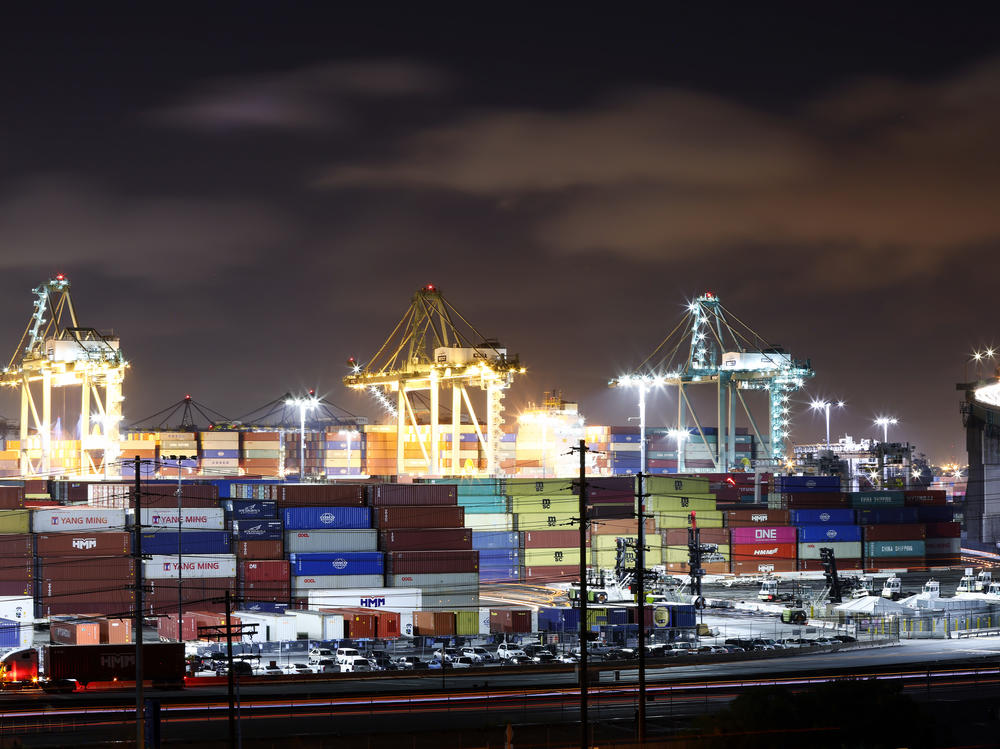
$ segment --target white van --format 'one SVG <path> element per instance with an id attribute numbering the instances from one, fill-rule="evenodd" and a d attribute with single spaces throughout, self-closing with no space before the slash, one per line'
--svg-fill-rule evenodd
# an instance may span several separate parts
<path id="1" fill-rule="evenodd" d="M 348 659 L 362 656 L 356 648 L 338 648 L 335 655 L 337 662 L 342 665 L 346 663 Z"/>
<path id="2" fill-rule="evenodd" d="M 340 672 L 367 672 L 372 670 L 371 665 L 367 659 L 359 655 L 355 656 L 346 656 L 340 664 Z"/>

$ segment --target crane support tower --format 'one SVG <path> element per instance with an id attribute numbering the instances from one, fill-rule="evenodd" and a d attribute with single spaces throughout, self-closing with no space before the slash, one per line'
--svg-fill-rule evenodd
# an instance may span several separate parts
<path id="1" fill-rule="evenodd" d="M 735 425 L 737 402 L 741 407 L 759 443 L 765 446 L 766 453 L 763 457 L 784 461 L 790 422 L 789 394 L 803 387 L 806 379 L 815 376 L 810 363 L 796 360 L 782 348 L 765 340 L 723 305 L 714 292 L 707 292 L 688 304 L 686 313 L 669 334 L 639 366 L 635 372 L 612 380 L 609 385 L 677 386 L 678 472 L 685 471 L 683 439 L 690 435 L 689 416 L 694 430 L 707 445 L 704 428 L 688 392 L 693 385 L 714 385 L 716 390 L 716 407 L 712 416 L 718 423 L 718 440 L 711 456 L 715 472 L 726 472 L 735 466 Z M 766 433 L 762 434 L 744 396 L 744 391 L 767 391 L 769 403 L 769 421 Z"/>
<path id="2" fill-rule="evenodd" d="M 119 339 L 113 335 L 79 325 L 70 292 L 70 281 L 61 273 L 32 290 L 35 297 L 33 312 L 23 335 L 0 379 L 3 386 L 20 389 L 20 471 L 23 476 L 48 475 L 52 474 L 52 389 L 80 387 L 79 435 L 80 439 L 80 475 L 120 475 L 118 460 L 124 374 L 128 365 L 121 352 Z M 72 424 L 77 420 L 64 413 L 65 423 Z M 41 393 L 34 393 L 32 386 L 39 383 Z"/>
<path id="3" fill-rule="evenodd" d="M 369 391 L 389 414 L 395 417 L 397 429 L 396 455 L 397 473 L 411 473 L 404 458 L 404 437 L 412 426 L 428 475 L 442 475 L 441 439 L 446 432 L 441 417 L 441 390 L 451 388 L 450 430 L 451 474 L 460 473 L 460 446 L 462 418 L 466 413 L 486 458 L 485 474 L 499 475 L 498 450 L 502 436 L 504 391 L 511 385 L 515 375 L 526 372 L 516 355 L 510 356 L 497 340 L 485 338 L 447 301 L 436 286 L 428 284 L 415 293 L 408 309 L 383 345 L 364 367 L 350 358 L 351 373 L 343 378 L 346 387 Z M 469 393 L 476 389 L 485 393 L 485 431 Z M 426 395 L 425 404 L 418 401 Z"/>

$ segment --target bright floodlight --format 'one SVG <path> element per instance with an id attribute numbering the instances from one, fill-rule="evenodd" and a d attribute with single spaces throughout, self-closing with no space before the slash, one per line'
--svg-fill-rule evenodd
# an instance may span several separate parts
<path id="1" fill-rule="evenodd" d="M 992 359 L 995 357 L 996 352 L 993 347 L 988 347 L 985 352 L 985 356 Z"/>

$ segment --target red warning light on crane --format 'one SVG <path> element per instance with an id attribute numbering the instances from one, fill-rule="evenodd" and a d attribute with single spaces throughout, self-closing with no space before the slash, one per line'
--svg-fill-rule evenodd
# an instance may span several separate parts
<path id="1" fill-rule="evenodd" d="M 59 273 L 55 275 L 55 280 L 59 281 L 63 281 L 65 280 L 65 276 L 63 273 Z"/>
<path id="2" fill-rule="evenodd" d="M 716 297 L 715 296 L 714 292 L 708 291 L 707 290 L 704 296 L 708 299 L 712 299 Z"/>
<path id="3" fill-rule="evenodd" d="M 425 291 L 432 292 L 436 290 L 436 288 L 434 284 L 426 284 L 423 290 Z"/>
<path id="4" fill-rule="evenodd" d="M 316 396 L 315 395 L 315 390 L 313 389 L 309 389 L 308 393 L 310 397 Z"/>

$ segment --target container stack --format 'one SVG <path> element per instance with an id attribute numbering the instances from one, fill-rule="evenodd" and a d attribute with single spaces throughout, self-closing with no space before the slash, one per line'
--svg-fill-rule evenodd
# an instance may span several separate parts
<path id="1" fill-rule="evenodd" d="M 239 441 L 240 433 L 235 431 L 209 431 L 200 433 L 200 463 L 204 476 L 235 476 L 239 474 Z"/>
<path id="2" fill-rule="evenodd" d="M 486 461 L 475 427 L 463 424 L 460 428 L 459 437 L 459 461 L 456 466 L 452 466 L 453 450 L 452 434 L 449 427 L 443 428 L 442 441 L 440 446 L 443 472 L 452 475 L 460 475 L 485 471 L 486 467 Z"/>
<path id="3" fill-rule="evenodd" d="M 304 432 L 304 456 L 301 450 L 303 442 L 303 434 L 298 431 L 290 431 L 285 433 L 284 449 L 285 453 L 285 475 L 296 477 L 303 481 L 311 477 L 325 476 L 324 456 L 325 452 L 325 433 L 308 431 Z"/>
<path id="4" fill-rule="evenodd" d="M 926 527 L 918 522 L 918 508 L 904 506 L 904 493 L 900 491 L 867 491 L 848 494 L 851 506 L 857 510 L 857 523 L 863 527 L 864 549 L 867 567 L 873 569 L 924 567 L 926 551 Z"/>
<path id="5" fill-rule="evenodd" d="M 590 527 L 590 566 L 596 569 L 610 569 L 616 566 L 619 553 L 619 540 L 629 539 L 633 545 L 622 548 L 627 566 L 634 567 L 636 562 L 636 545 L 638 541 L 637 519 L 630 518 L 614 520 L 592 520 Z M 644 529 L 645 546 L 648 550 L 645 558 L 647 567 L 661 563 L 663 556 L 663 542 L 661 534 L 656 532 L 654 521 L 649 518 Z"/>
<path id="6" fill-rule="evenodd" d="M 701 433 L 693 429 L 684 442 L 684 470 L 699 469 L 697 470 L 711 469 L 716 465 L 711 456 L 717 453 L 718 445 L 718 430 L 714 427 L 703 427 Z"/>
<path id="7" fill-rule="evenodd" d="M 280 476 L 280 469 L 282 450 L 280 432 L 245 432 L 242 434 L 241 465 L 244 475 L 255 475 L 275 477 Z"/>
<path id="8" fill-rule="evenodd" d="M 510 498 L 510 506 L 516 530 L 520 531 L 571 528 L 575 518 L 579 518 L 579 498 L 573 492 L 573 480 L 569 478 L 536 480 L 522 479 L 506 481 L 506 490 Z"/>
<path id="9" fill-rule="evenodd" d="M 947 503 L 947 493 L 942 490 L 928 490 L 909 490 L 904 492 L 904 505 L 917 509 L 919 523 L 924 523 L 926 532 L 925 559 L 928 567 L 958 566 L 961 561 L 961 523 L 956 521 L 956 516 L 953 507 Z"/>
<path id="10" fill-rule="evenodd" d="M 677 440 L 669 435 L 669 429 L 665 427 L 647 428 L 647 472 L 652 475 L 661 475 L 677 473 L 678 465 Z"/>
<path id="11" fill-rule="evenodd" d="M 33 594 L 34 567 L 33 558 L 33 543 L 30 524 L 29 511 L 24 508 L 24 486 L 5 485 L 0 487 L 0 596 L 29 596 Z"/>
<path id="12" fill-rule="evenodd" d="M 131 555 L 131 536 L 126 530 L 126 514 L 124 509 L 68 508 L 36 510 L 32 519 L 37 555 L 36 617 L 45 618 L 55 615 L 88 613 L 126 617 L 134 607 L 132 582 L 135 576 L 135 563 Z"/>
<path id="13" fill-rule="evenodd" d="M 611 429 L 607 426 L 599 426 L 585 425 L 584 430 L 584 438 L 588 448 L 592 452 L 588 452 L 588 465 L 592 465 L 594 474 L 607 475 L 611 473 Z"/>
<path id="14" fill-rule="evenodd" d="M 178 432 L 159 433 L 158 448 L 160 463 L 159 475 L 164 478 L 189 477 L 197 475 L 199 468 L 197 439 L 195 433 Z M 175 456 L 178 460 L 171 460 L 171 456 Z"/>
<path id="15" fill-rule="evenodd" d="M 513 531 L 472 530 L 472 547 L 479 552 L 479 583 L 517 582 L 520 578 L 521 548 L 521 534 Z"/>
<path id="16" fill-rule="evenodd" d="M 364 425 L 364 440 L 366 448 L 365 473 L 374 476 L 389 476 L 397 474 L 397 438 L 395 426 L 377 425 Z"/>
<path id="17" fill-rule="evenodd" d="M 795 572 L 797 567 L 797 535 L 796 528 L 792 526 L 773 526 L 769 527 L 743 527 L 731 529 L 731 569 L 734 574 L 765 574 L 777 572 Z"/>
<path id="18" fill-rule="evenodd" d="M 717 547 L 715 551 L 702 553 L 701 565 L 707 574 L 728 574 L 731 570 L 730 530 L 726 528 L 702 528 L 700 535 L 701 545 L 713 545 Z M 688 543 L 688 530 L 684 528 L 670 528 L 659 531 L 663 548 L 663 562 L 668 572 L 686 574 L 690 571 L 690 553 Z"/>
<path id="19" fill-rule="evenodd" d="M 123 479 L 133 479 L 135 475 L 135 468 L 133 458 L 138 457 L 144 460 L 155 460 L 157 453 L 157 435 L 152 433 L 130 433 L 119 442 L 121 466 L 121 475 Z M 142 478 L 151 478 L 155 472 L 154 466 L 145 464 L 140 467 Z"/>
<path id="20" fill-rule="evenodd" d="M 353 428 L 348 429 L 328 429 L 325 438 L 325 473 L 326 477 L 358 476 L 363 474 L 366 456 L 366 447 L 365 434 Z"/>
<path id="21" fill-rule="evenodd" d="M 0 477 L 14 477 L 20 475 L 20 441 L 16 440 L 8 440 L 2 444 L 0 451 Z"/>
<path id="22" fill-rule="evenodd" d="M 709 480 L 704 478 L 653 476 L 646 481 L 646 511 L 654 516 L 657 529 L 686 528 L 690 525 L 690 514 L 695 511 L 698 526 L 702 528 L 722 528 L 724 523 L 723 513 L 717 509 L 715 495 L 709 491 Z"/>
<path id="23" fill-rule="evenodd" d="M 798 539 L 799 571 L 823 571 L 820 549 L 829 548 L 833 550 L 839 570 L 859 570 L 864 568 L 863 558 L 862 527 L 855 524 L 855 513 L 853 509 L 832 507 L 827 509 L 798 509 L 789 511 L 793 524 L 798 527 Z"/>
<path id="24" fill-rule="evenodd" d="M 505 474 L 512 474 L 516 472 L 517 460 L 516 446 L 517 438 L 516 428 L 504 426 L 503 432 L 496 456 L 501 472 Z"/>
<path id="25" fill-rule="evenodd" d="M 609 456 L 612 475 L 633 475 L 639 473 L 641 468 L 641 455 L 640 432 L 639 427 L 625 426 L 611 426 L 609 432 Z"/>
<path id="26" fill-rule="evenodd" d="M 372 510 L 366 507 L 332 505 L 319 505 L 284 507 L 282 514 L 285 531 L 285 550 L 289 554 L 292 598 L 307 598 L 311 589 L 344 589 L 382 586 L 384 570 L 382 554 L 378 550 L 377 532 L 372 527 Z"/>
<path id="27" fill-rule="evenodd" d="M 144 599 L 145 610 L 150 615 L 175 612 L 181 600 L 186 606 L 211 611 L 224 610 L 224 595 L 226 590 L 235 595 L 236 589 L 236 558 L 232 551 L 232 536 L 229 531 L 198 529 L 182 526 L 179 532 L 175 526 L 142 532 L 142 553 L 149 558 L 144 563 L 144 576 L 149 587 Z"/>

